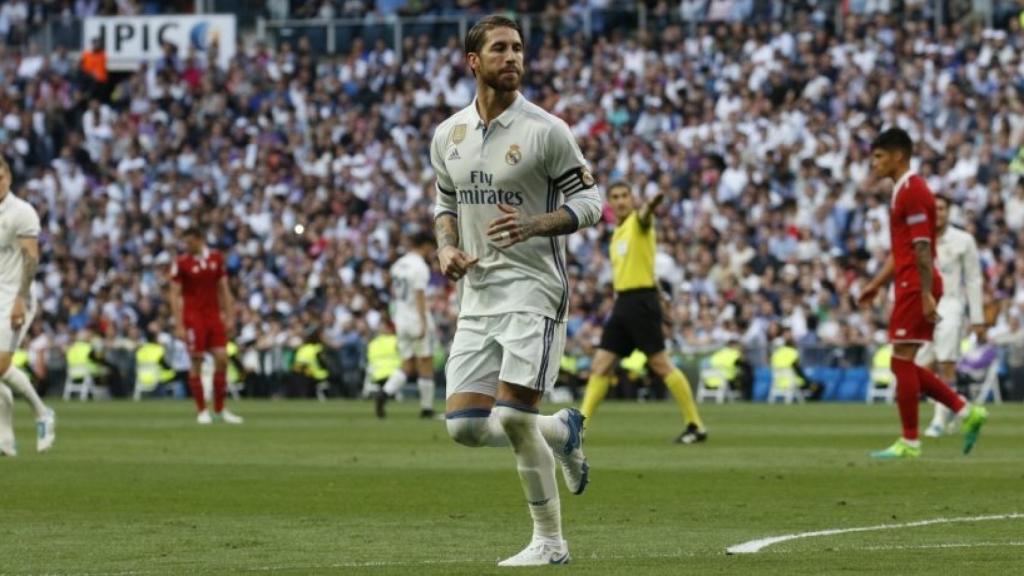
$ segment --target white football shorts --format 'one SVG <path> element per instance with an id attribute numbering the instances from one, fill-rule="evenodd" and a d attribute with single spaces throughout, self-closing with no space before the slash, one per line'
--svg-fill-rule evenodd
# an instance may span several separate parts
<path id="1" fill-rule="evenodd" d="M 431 326 L 425 331 L 423 336 L 418 338 L 414 335 L 402 332 L 397 332 L 397 346 L 400 357 L 403 361 L 415 358 L 433 357 L 435 348 L 434 326 Z"/>
<path id="2" fill-rule="evenodd" d="M 459 318 L 446 367 L 447 397 L 457 393 L 476 393 L 496 397 L 499 381 L 542 391 L 553 385 L 557 377 L 566 337 L 567 325 L 541 315 L 524 312 L 482 317 L 465 317 Z"/>
<path id="3" fill-rule="evenodd" d="M 14 303 L 14 296 L 1 295 L 0 298 L 0 352 L 4 352 L 13 353 L 20 345 L 33 321 L 36 310 L 36 304 L 34 300 L 29 302 L 26 311 L 25 320 L 20 329 L 16 330 L 12 328 L 10 317 Z"/>
<path id="4" fill-rule="evenodd" d="M 929 365 L 935 362 L 955 362 L 959 359 L 961 342 L 963 335 L 963 314 L 939 310 L 941 319 L 934 329 L 933 342 L 925 343 L 919 350 L 916 357 L 916 363 L 920 365 Z"/>

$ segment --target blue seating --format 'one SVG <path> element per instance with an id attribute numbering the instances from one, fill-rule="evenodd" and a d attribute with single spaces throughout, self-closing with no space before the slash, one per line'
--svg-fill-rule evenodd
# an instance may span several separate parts
<path id="1" fill-rule="evenodd" d="M 824 388 L 822 400 L 827 401 L 834 401 L 838 395 L 843 375 L 843 370 L 839 368 L 824 366 L 815 366 L 807 368 L 805 372 L 811 380 L 819 382 Z"/>
<path id="2" fill-rule="evenodd" d="M 766 366 L 756 367 L 754 371 L 753 401 L 762 402 L 766 401 L 771 387 L 772 374 L 770 368 Z"/>
<path id="3" fill-rule="evenodd" d="M 841 368 L 826 366 L 809 366 L 804 368 L 805 373 L 811 380 L 819 382 L 824 388 L 822 400 L 836 402 L 863 402 L 870 380 L 870 370 L 866 367 Z M 766 366 L 755 367 L 754 374 L 753 401 L 766 402 L 771 386 L 772 373 L 770 367 Z"/>
<path id="4" fill-rule="evenodd" d="M 870 373 L 867 367 L 853 367 L 846 370 L 844 374 L 840 385 L 838 394 L 835 399 L 838 401 L 857 402 L 863 402 L 865 398 L 868 386 L 870 382 Z"/>

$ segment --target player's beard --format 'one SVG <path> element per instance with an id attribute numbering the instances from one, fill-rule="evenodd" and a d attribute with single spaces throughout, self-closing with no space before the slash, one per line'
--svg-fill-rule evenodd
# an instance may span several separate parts
<path id="1" fill-rule="evenodd" d="M 508 93 L 517 91 L 520 88 L 523 70 L 516 68 L 516 74 L 507 74 L 508 66 L 496 71 L 484 73 L 481 78 L 484 84 L 496 92 L 503 92 Z"/>

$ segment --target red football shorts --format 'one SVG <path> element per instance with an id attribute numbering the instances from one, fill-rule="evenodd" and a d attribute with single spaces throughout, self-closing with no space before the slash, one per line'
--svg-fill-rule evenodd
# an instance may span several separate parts
<path id="1" fill-rule="evenodd" d="M 213 349 L 225 348 L 227 344 L 226 331 L 219 318 L 209 318 L 201 320 L 185 320 L 186 333 L 190 354 L 198 355 Z"/>
<path id="2" fill-rule="evenodd" d="M 932 342 L 935 324 L 925 318 L 922 307 L 921 291 L 913 291 L 896 295 L 895 301 L 889 324 L 888 333 L 890 341 L 895 343 L 904 342 Z"/>

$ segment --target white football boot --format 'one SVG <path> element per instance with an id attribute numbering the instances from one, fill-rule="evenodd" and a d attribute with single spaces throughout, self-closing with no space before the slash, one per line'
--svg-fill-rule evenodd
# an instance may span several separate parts
<path id="1" fill-rule="evenodd" d="M 563 540 L 557 545 L 549 541 L 541 539 L 534 539 L 526 548 L 516 555 L 498 563 L 498 567 L 515 567 L 536 566 L 569 564 L 570 556 L 567 541 Z"/>
<path id="2" fill-rule="evenodd" d="M 563 448 L 553 450 L 554 456 L 561 466 L 563 477 L 567 487 L 573 494 L 578 495 L 583 493 L 589 482 L 589 466 L 582 449 L 584 416 L 576 408 L 567 408 L 558 411 L 555 415 L 565 423 L 569 431 L 568 440 Z"/>
<path id="3" fill-rule="evenodd" d="M 55 440 L 55 430 L 56 422 L 55 413 L 52 409 L 48 408 L 47 413 L 42 419 L 37 420 L 37 452 L 45 452 L 51 448 Z"/>
<path id="4" fill-rule="evenodd" d="M 240 416 L 236 415 L 225 409 L 219 415 L 224 422 L 228 424 L 239 425 L 244 423 L 244 419 Z"/>

